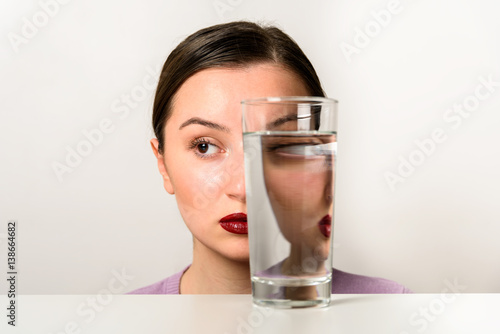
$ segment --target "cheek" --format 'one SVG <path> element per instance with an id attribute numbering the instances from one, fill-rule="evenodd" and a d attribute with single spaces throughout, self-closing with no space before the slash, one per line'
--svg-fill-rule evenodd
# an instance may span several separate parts
<path id="1" fill-rule="evenodd" d="M 324 195 L 328 179 L 325 173 L 284 172 L 279 169 L 270 169 L 266 178 L 266 184 L 269 192 L 273 199 L 279 202 L 282 206 L 290 208 L 300 208 L 304 206 L 304 204 L 313 204 L 321 202 Z"/>
<path id="2" fill-rule="evenodd" d="M 173 174 L 172 181 L 174 186 L 177 202 L 181 211 L 202 211 L 213 209 L 212 203 L 222 194 L 223 185 L 227 182 L 223 169 L 223 164 L 219 163 L 207 164 L 186 163 Z M 205 215 L 201 212 L 199 212 L 199 215 Z"/>

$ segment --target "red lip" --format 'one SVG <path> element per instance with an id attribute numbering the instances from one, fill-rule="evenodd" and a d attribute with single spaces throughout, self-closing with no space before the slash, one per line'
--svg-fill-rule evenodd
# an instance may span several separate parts
<path id="1" fill-rule="evenodd" d="M 319 229 L 322 234 L 327 238 L 329 238 L 331 234 L 331 221 L 332 219 L 330 215 L 326 215 L 319 221 L 318 226 Z"/>
<path id="2" fill-rule="evenodd" d="M 238 234 L 248 234 L 247 215 L 244 213 L 235 213 L 226 216 L 220 219 L 220 226 L 225 230 L 231 233 Z"/>

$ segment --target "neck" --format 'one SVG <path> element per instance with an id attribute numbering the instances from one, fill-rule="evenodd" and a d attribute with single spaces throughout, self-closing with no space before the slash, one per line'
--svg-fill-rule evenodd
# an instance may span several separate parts
<path id="1" fill-rule="evenodd" d="M 308 248 L 292 245 L 291 247 L 290 256 L 284 260 L 282 267 L 282 273 L 287 275 L 294 276 L 307 276 L 312 275 L 321 274 L 325 272 L 324 261 L 318 260 L 314 255 L 314 251 Z"/>
<path id="2" fill-rule="evenodd" d="M 180 294 L 251 294 L 251 285 L 249 264 L 248 260 L 244 261 L 238 261 L 229 259 L 209 249 L 195 239 L 194 241 L 193 258 L 192 264 L 184 274 L 181 279 L 180 286 Z"/>

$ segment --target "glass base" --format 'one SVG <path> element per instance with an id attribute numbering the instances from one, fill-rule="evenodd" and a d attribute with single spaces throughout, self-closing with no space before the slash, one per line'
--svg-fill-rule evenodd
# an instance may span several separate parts
<path id="1" fill-rule="evenodd" d="M 331 278 L 311 279 L 278 279 L 258 278 L 254 277 L 252 280 L 252 289 L 253 301 L 255 305 L 278 308 L 295 308 L 318 307 L 324 307 L 329 305 L 331 297 Z"/>

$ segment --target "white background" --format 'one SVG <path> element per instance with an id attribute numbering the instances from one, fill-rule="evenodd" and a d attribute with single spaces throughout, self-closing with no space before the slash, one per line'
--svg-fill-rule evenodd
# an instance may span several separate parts
<path id="1" fill-rule="evenodd" d="M 179 42 L 194 31 L 210 25 L 244 18 L 278 25 L 298 42 L 314 65 L 329 96 L 340 101 L 339 145 L 336 193 L 334 266 L 342 270 L 396 280 L 416 292 L 441 292 L 453 280 L 466 287 L 465 292 L 500 292 L 500 226 L 499 199 L 500 87 L 496 87 L 464 118 L 447 110 L 466 101 L 471 102 L 481 78 L 500 82 L 499 2 L 492 0 L 402 0 L 398 2 L 387 0 L 353 1 L 181 0 L 84 0 L 74 0 L 55 6 L 55 0 L 29 1 L 7 0 L 0 4 L 0 113 L 0 257 L 2 272 L 6 272 L 6 224 L 9 219 L 18 219 L 18 292 L 25 294 L 94 294 L 106 287 L 117 270 L 135 277 L 122 292 L 150 284 L 178 271 L 191 262 L 191 238 L 178 213 L 174 198 L 165 192 L 148 142 L 152 135 L 150 119 L 154 89 L 147 89 L 156 79 L 152 75 Z M 95 129 L 108 118 L 112 128 L 70 172 L 57 176 L 53 168 L 54 162 L 65 164 L 69 150 L 76 150 L 86 138 L 83 132 Z M 426 141 L 436 129 L 442 129 L 446 140 L 429 147 L 428 155 L 421 154 L 415 141 Z M 388 172 L 398 175 L 398 167 L 405 176 L 391 186 L 386 178 Z M 381 24 L 374 18 L 389 7 L 395 12 Z M 400 167 L 402 159 L 416 162 L 414 167 Z M 357 51 L 349 55 L 341 51 L 348 44 Z M 45 15 L 42 7 L 48 7 L 52 16 Z M 128 107 L 121 99 L 131 96 Z M 40 26 L 30 30 L 27 26 L 34 23 Z"/>

